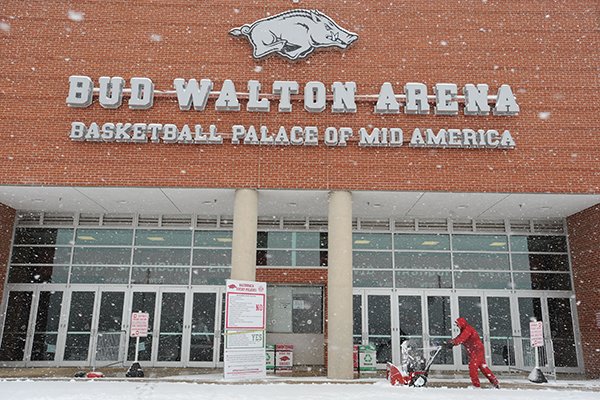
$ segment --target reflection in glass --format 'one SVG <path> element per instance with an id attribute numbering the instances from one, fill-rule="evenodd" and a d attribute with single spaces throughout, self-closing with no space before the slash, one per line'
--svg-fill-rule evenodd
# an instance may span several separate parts
<path id="1" fill-rule="evenodd" d="M 58 292 L 42 291 L 39 295 L 38 306 L 35 323 L 35 331 L 33 339 L 33 345 L 31 353 L 31 361 L 53 361 L 55 358 L 61 308 L 62 304 L 63 292 Z"/>
<path id="2" fill-rule="evenodd" d="M 395 271 L 396 281 L 396 288 L 452 288 L 452 273 L 448 271 Z"/>
<path id="3" fill-rule="evenodd" d="M 504 270 L 509 271 L 509 259 L 507 253 L 454 253 L 454 268 L 462 270 Z"/>
<path id="4" fill-rule="evenodd" d="M 130 267 L 118 267 L 110 266 L 112 267 L 90 266 L 72 266 L 70 283 L 78 283 L 85 284 L 83 283 L 98 284 L 127 284 L 129 281 L 129 275 Z"/>
<path id="5" fill-rule="evenodd" d="M 106 265 L 129 265 L 131 260 L 131 248 L 92 247 L 75 247 L 74 251 L 73 260 L 73 264 L 97 265 L 101 264 Z"/>
<path id="6" fill-rule="evenodd" d="M 149 314 L 148 333 L 148 337 L 140 337 L 140 343 L 138 357 L 138 361 L 150 361 L 152 353 L 152 342 L 154 321 L 156 297 L 156 293 L 152 292 L 134 292 L 133 296 L 131 312 L 144 312 Z M 136 338 L 129 338 L 128 355 L 128 360 L 135 360 L 135 352 Z"/>
<path id="7" fill-rule="evenodd" d="M 142 246 L 165 247 L 191 247 L 192 233 L 190 230 L 143 230 L 139 229 L 136 231 L 135 246 Z"/>
<path id="8" fill-rule="evenodd" d="M 429 326 L 429 335 L 433 346 L 437 345 L 451 338 L 452 333 L 451 331 L 452 327 L 450 309 L 450 300 L 449 296 L 427 296 L 427 311 Z M 436 358 L 433 364 L 453 364 L 453 356 L 452 349 L 442 349 Z"/>
<path id="9" fill-rule="evenodd" d="M 190 352 L 189 361 L 213 361 L 214 345 L 215 317 L 216 305 L 216 293 L 193 293 L 191 334 L 190 341 Z"/>
<path id="10" fill-rule="evenodd" d="M 220 247 L 231 248 L 232 244 L 232 231 L 210 231 L 196 230 L 194 238 L 194 247 Z"/>
<path id="11" fill-rule="evenodd" d="M 19 361 L 23 360 L 25 346 L 27 334 L 33 292 L 29 291 L 11 291 L 8 296 L 8 302 L 1 345 L 0 346 L 0 360 L 5 361 Z"/>
<path id="12" fill-rule="evenodd" d="M 388 269 L 392 269 L 392 253 L 390 252 L 359 251 L 353 251 L 353 268 L 369 268 Z"/>
<path id="13" fill-rule="evenodd" d="M 576 345 L 574 335 L 573 322 L 570 298 L 548 298 L 548 314 L 554 353 L 554 361 L 556 367 L 578 367 Z"/>
<path id="14" fill-rule="evenodd" d="M 510 289 L 512 286 L 510 279 L 510 273 L 496 272 L 454 272 L 456 288 L 467 289 Z"/>
<path id="15" fill-rule="evenodd" d="M 190 265 L 190 261 L 191 249 L 181 249 L 159 248 L 136 248 L 134 251 L 134 257 L 133 264 L 138 265 Z"/>
<path id="16" fill-rule="evenodd" d="M 188 284 L 189 278 L 189 268 L 175 267 L 133 267 L 132 271 L 131 284 Z"/>
<path id="17" fill-rule="evenodd" d="M 450 256 L 450 253 L 439 253 L 417 252 L 395 252 L 394 256 L 395 258 L 395 269 L 451 269 L 452 267 Z"/>
<path id="18" fill-rule="evenodd" d="M 354 344 L 361 344 L 362 342 L 362 295 L 353 295 L 353 328 Z"/>
<path id="19" fill-rule="evenodd" d="M 449 243 L 449 236 L 441 234 L 394 234 L 394 246 L 396 250 L 447 250 L 450 248 Z"/>
<path id="20" fill-rule="evenodd" d="M 206 266 L 231 266 L 231 249 L 193 249 L 193 265 Z"/>
<path id="21" fill-rule="evenodd" d="M 567 252 L 567 244 L 565 236 L 511 236 L 511 250 L 521 252 Z"/>
<path id="22" fill-rule="evenodd" d="M 231 273 L 231 268 L 192 268 L 192 285 L 224 285 L 226 280 L 226 279 L 230 279 Z"/>
<path id="23" fill-rule="evenodd" d="M 76 233 L 75 244 L 85 246 L 98 246 L 102 245 L 107 246 L 130 246 L 132 242 L 133 231 L 129 229 L 78 229 Z"/>
<path id="24" fill-rule="evenodd" d="M 122 327 L 122 320 L 124 300 L 124 292 L 103 292 L 101 298 L 99 319 L 98 322 L 98 333 L 95 357 L 97 361 L 115 361 L 119 360 L 119 352 L 121 345 L 121 341 L 122 335 L 121 331 Z"/>
<path id="25" fill-rule="evenodd" d="M 10 266 L 8 282 L 13 283 L 66 283 L 69 275 L 69 266 L 38 265 L 16 266 Z"/>
<path id="26" fill-rule="evenodd" d="M 55 228 L 17 228 L 15 231 L 15 239 L 13 244 L 18 245 L 26 244 L 37 245 L 69 245 L 73 239 L 73 229 Z"/>
<path id="27" fill-rule="evenodd" d="M 185 293 L 163 293 L 161 301 L 161 310 L 160 329 L 157 359 L 159 361 L 181 361 L 181 352 L 183 325 L 183 319 L 185 303 Z"/>
<path id="28" fill-rule="evenodd" d="M 453 235 L 452 240 L 453 250 L 458 251 L 508 251 L 508 243 L 507 236 L 503 235 L 462 235 Z"/>
<path id="29" fill-rule="evenodd" d="M 353 272 L 353 287 L 393 287 L 393 271 L 362 270 L 358 270 L 354 269 Z"/>
<path id="30" fill-rule="evenodd" d="M 570 274 L 566 273 L 513 273 L 513 277 L 515 284 L 515 289 L 540 290 L 572 290 Z"/>
<path id="31" fill-rule="evenodd" d="M 11 259 L 11 263 L 16 264 L 70 264 L 71 248 L 69 247 L 13 247 L 13 251 Z"/>
<path id="32" fill-rule="evenodd" d="M 376 295 L 367 295 L 368 329 L 368 338 L 369 344 L 375 345 L 377 362 L 379 363 L 392 362 L 391 332 L 391 306 L 390 301 L 391 299 L 389 295 L 380 296 Z"/>
<path id="33" fill-rule="evenodd" d="M 66 342 L 64 356 L 64 360 L 71 361 L 84 361 L 88 359 L 91 329 L 92 329 L 92 320 L 95 296 L 95 292 L 72 292 L 71 299 Z"/>
<path id="34" fill-rule="evenodd" d="M 512 260 L 512 266 L 513 270 L 530 271 L 562 271 L 569 272 L 569 264 L 568 255 L 544 254 L 514 254 L 511 256 Z"/>
<path id="35" fill-rule="evenodd" d="M 353 233 L 352 237 L 353 243 L 352 247 L 356 250 L 360 249 L 381 250 L 391 249 L 391 235 L 387 233 Z"/>
<path id="36" fill-rule="evenodd" d="M 487 297 L 488 320 L 490 336 L 491 354 L 492 365 L 500 365 L 504 366 L 508 365 L 515 366 L 514 347 L 512 332 L 510 301 L 509 297 Z"/>

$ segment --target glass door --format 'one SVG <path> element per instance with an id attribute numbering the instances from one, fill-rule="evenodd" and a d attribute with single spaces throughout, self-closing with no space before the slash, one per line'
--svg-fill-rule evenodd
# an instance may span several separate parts
<path id="1" fill-rule="evenodd" d="M 375 346 L 376 350 L 376 358 L 378 364 L 384 365 L 388 362 L 393 362 L 392 325 L 392 307 L 391 302 L 392 298 L 390 294 L 379 294 L 376 292 L 365 291 L 366 306 L 365 304 L 367 331 L 367 343 Z"/>
<path id="2" fill-rule="evenodd" d="M 93 320 L 97 290 L 74 289 L 69 294 L 69 301 L 67 306 L 68 314 L 68 318 L 66 324 L 66 337 L 62 355 L 63 365 L 89 365 L 91 341 L 93 333 Z"/>
<path id="3" fill-rule="evenodd" d="M 217 334 L 218 330 L 219 304 L 218 290 L 212 291 L 193 291 L 191 295 L 191 319 L 189 323 L 188 349 L 187 349 L 189 365 L 199 366 L 214 367 L 218 358 L 220 335 Z"/>
<path id="4" fill-rule="evenodd" d="M 485 298 L 487 318 L 483 318 L 487 323 L 487 329 L 485 329 L 486 345 L 486 354 L 490 354 L 490 362 L 492 366 L 509 368 L 516 366 L 514 338 L 516 332 L 513 323 L 513 315 L 510 296 L 489 295 Z"/>
<path id="5" fill-rule="evenodd" d="M 59 333 L 61 322 L 61 318 L 63 301 L 65 296 L 63 290 L 48 290 L 45 285 L 42 290 L 38 287 L 38 291 L 34 299 L 34 314 L 33 326 L 30 330 L 32 338 L 29 360 L 31 365 L 45 365 L 54 364 L 54 361 L 61 358 L 57 351 L 59 348 L 59 338 L 63 337 Z"/>
<path id="6" fill-rule="evenodd" d="M 4 304 L 7 304 L 6 308 L 0 348 L 0 362 L 13 362 L 22 363 L 25 359 L 27 342 L 31 316 L 32 314 L 32 307 L 35 289 L 25 289 L 23 290 L 11 290 L 8 294 Z"/>
<path id="7" fill-rule="evenodd" d="M 156 291 L 133 291 L 131 298 L 131 306 L 125 320 L 129 322 L 132 312 L 143 312 L 149 314 L 148 333 L 147 337 L 140 337 L 138 351 L 138 360 L 142 366 L 151 366 L 153 362 L 153 356 L 156 352 L 153 348 L 153 341 L 155 329 L 155 312 L 157 308 L 156 304 L 158 296 Z M 127 354 L 127 360 L 131 361 L 135 360 L 136 343 L 136 339 L 129 336 L 130 332 L 127 332 L 128 339 Z"/>
<path id="8" fill-rule="evenodd" d="M 129 320 L 124 316 L 125 292 L 120 290 L 100 290 L 99 295 L 99 303 L 94 323 L 95 336 L 93 341 L 92 350 L 92 366 L 106 366 L 124 360 L 124 345 L 126 332 L 124 328 L 124 322 Z"/>
<path id="9" fill-rule="evenodd" d="M 456 317 L 452 318 L 453 326 L 453 336 L 457 336 L 459 333 L 459 329 L 453 324 L 457 317 L 461 317 L 465 319 L 469 325 L 470 325 L 476 330 L 483 342 L 487 341 L 484 333 L 482 295 L 459 295 L 457 298 L 458 307 Z M 464 346 L 457 346 L 456 349 L 461 355 L 461 364 L 464 366 L 468 365 L 468 356 L 467 352 L 464 348 Z M 489 351 L 485 353 L 489 356 Z"/>
<path id="10" fill-rule="evenodd" d="M 186 290 L 176 289 L 161 288 L 159 295 L 159 309 L 157 314 L 158 324 L 158 328 L 157 341 L 155 349 L 156 358 L 155 365 L 160 366 L 173 366 L 182 364 L 183 358 L 182 354 L 184 339 L 184 322 L 186 306 Z"/>
<path id="11" fill-rule="evenodd" d="M 426 293 L 424 305 L 425 306 L 426 326 L 424 338 L 424 347 L 427 348 L 440 345 L 452 338 L 453 334 L 452 328 L 453 324 L 451 309 L 450 295 L 439 294 L 431 292 L 432 293 Z M 442 349 L 438 354 L 433 363 L 442 369 L 448 369 L 440 366 L 447 366 L 454 365 L 454 357 L 452 349 Z"/>

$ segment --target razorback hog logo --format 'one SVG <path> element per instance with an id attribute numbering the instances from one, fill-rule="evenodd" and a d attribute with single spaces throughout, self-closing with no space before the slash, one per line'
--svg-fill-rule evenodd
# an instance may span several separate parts
<path id="1" fill-rule="evenodd" d="M 358 39 L 358 35 L 342 28 L 334 22 L 331 18 L 317 10 L 310 10 L 298 9 L 289 11 L 270 17 L 258 20 L 251 24 L 246 24 L 240 27 L 230 30 L 230 34 L 237 37 L 244 36 L 250 41 L 253 47 L 253 58 L 259 59 L 272 53 L 276 53 L 291 60 L 305 58 L 317 48 L 330 47 L 347 48 L 350 44 Z"/>

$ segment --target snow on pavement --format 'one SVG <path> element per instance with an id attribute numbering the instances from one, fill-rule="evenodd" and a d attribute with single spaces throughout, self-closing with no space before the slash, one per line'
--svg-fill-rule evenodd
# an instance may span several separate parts
<path id="1" fill-rule="evenodd" d="M 296 384 L 282 383 L 260 384 L 209 384 L 205 383 L 150 381 L 127 382 L 113 381 L 52 381 L 13 380 L 0 382 L 0 398 L 4 400 L 194 400 L 202 399 L 219 400 L 363 400 L 440 400 L 466 400 L 476 398 L 480 400 L 529 400 L 542 398 L 546 400 L 587 400 L 598 399 L 598 392 L 588 391 L 543 389 L 535 390 L 515 389 L 427 388 L 392 387 L 385 381 L 379 381 L 373 384 Z"/>

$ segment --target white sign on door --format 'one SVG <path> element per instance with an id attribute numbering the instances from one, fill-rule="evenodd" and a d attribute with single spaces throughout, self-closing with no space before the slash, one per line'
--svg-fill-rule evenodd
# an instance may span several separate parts
<path id="1" fill-rule="evenodd" d="M 544 347 L 543 328 L 543 323 L 540 321 L 534 321 L 530 323 L 530 342 L 532 347 Z"/>
<path id="2" fill-rule="evenodd" d="M 131 316 L 130 333 L 130 337 L 147 337 L 148 333 L 149 313 L 138 312 L 134 312 Z"/>

